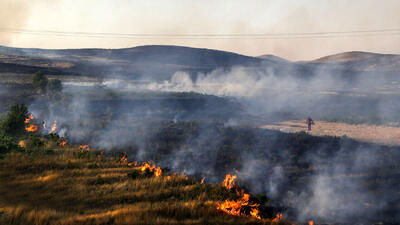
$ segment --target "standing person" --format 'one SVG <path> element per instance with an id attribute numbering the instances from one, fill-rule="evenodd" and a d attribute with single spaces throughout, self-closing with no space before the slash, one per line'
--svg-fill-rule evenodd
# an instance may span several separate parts
<path id="1" fill-rule="evenodd" d="M 313 120 L 312 121 L 311 117 L 308 117 L 306 121 L 306 122 L 308 126 L 308 131 L 311 131 L 312 124 L 313 126 L 315 124 Z"/>

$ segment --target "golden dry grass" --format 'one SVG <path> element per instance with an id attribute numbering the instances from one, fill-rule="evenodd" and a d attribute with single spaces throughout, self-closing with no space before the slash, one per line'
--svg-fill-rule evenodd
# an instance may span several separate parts
<path id="1" fill-rule="evenodd" d="M 315 121 L 315 125 L 312 126 L 312 131 L 308 132 L 307 127 L 305 121 L 285 121 L 278 124 L 260 126 L 262 128 L 276 130 L 289 133 L 304 131 L 312 135 L 321 136 L 337 136 L 339 137 L 346 136 L 353 139 L 366 142 L 370 142 L 379 144 L 392 145 L 400 145 L 400 127 L 395 127 L 378 125 L 358 124 L 350 124 L 333 122 L 319 121 Z"/>
<path id="2" fill-rule="evenodd" d="M 164 175 L 160 177 L 152 177 L 130 178 L 127 174 L 140 168 L 131 167 L 111 157 L 96 158 L 95 153 L 81 154 L 79 148 L 67 147 L 65 148 L 56 148 L 52 154 L 47 154 L 43 152 L 19 153 L 11 153 L 4 159 L 0 161 L 0 224 L 60 224 L 64 225 L 73 224 L 213 224 L 270 224 L 270 219 L 259 220 L 252 218 L 230 216 L 216 210 L 216 203 L 225 199 L 227 194 L 219 184 L 201 184 L 197 181 L 180 175 Z"/>

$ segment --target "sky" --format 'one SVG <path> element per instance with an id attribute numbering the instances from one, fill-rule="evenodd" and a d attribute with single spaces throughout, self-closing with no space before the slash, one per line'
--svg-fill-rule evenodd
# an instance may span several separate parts
<path id="1" fill-rule="evenodd" d="M 42 48 L 122 48 L 153 44 L 177 45 L 224 50 L 252 56 L 271 54 L 291 60 L 309 60 L 332 54 L 348 51 L 364 51 L 400 54 L 400 0 L 145 0 L 141 1 L 137 0 L 0 0 L 0 45 L 19 47 Z M 312 35 L 300 38 L 287 36 L 256 38 L 253 34 L 276 34 L 382 30 L 383 29 L 399 29 L 395 32 L 376 35 L 333 35 L 326 37 Z M 124 34 L 156 34 L 161 36 L 132 37 L 88 35 L 77 35 L 73 32 Z M 65 32 L 69 35 L 56 35 L 42 31 Z M 202 37 L 184 36 L 172 37 L 164 35 L 207 35 Z M 229 36 L 233 34 L 250 35 L 245 37 Z M 41 31 L 33 34 L 26 31 Z M 23 32 L 10 32 L 16 29 Z M 229 35 L 222 38 L 217 35 Z"/>

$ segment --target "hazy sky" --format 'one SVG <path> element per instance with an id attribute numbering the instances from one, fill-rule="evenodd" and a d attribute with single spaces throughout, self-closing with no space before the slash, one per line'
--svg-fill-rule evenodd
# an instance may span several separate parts
<path id="1" fill-rule="evenodd" d="M 127 0 L 0 0 L 0 29 L 6 28 L 43 31 L 127 33 L 146 34 L 250 34 L 320 32 L 389 29 L 400 29 L 400 0 L 235 0 L 145 0 L 141 1 Z M 358 36 L 344 37 L 339 35 L 332 38 L 270 39 L 242 38 L 214 38 L 210 39 L 198 38 L 113 38 L 65 36 L 57 36 L 45 34 L 9 33 L 0 30 L 0 45 L 23 47 L 52 48 L 86 48 L 90 47 L 109 48 L 120 48 L 151 44 L 168 44 L 217 49 L 255 56 L 266 54 L 272 54 L 293 60 L 310 59 L 339 52 L 357 50 L 400 54 L 400 33 L 380 36 Z"/>

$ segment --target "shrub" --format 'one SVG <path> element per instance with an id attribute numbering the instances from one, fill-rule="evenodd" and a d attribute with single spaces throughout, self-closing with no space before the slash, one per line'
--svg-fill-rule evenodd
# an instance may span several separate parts
<path id="1" fill-rule="evenodd" d="M 0 136 L 0 154 L 5 154 L 13 150 L 18 148 L 18 146 L 15 142 L 11 137 L 4 136 Z"/>
<path id="2" fill-rule="evenodd" d="M 49 93 L 53 94 L 61 92 L 63 88 L 61 81 L 58 79 L 52 79 L 47 82 L 47 93 Z"/>
<path id="3" fill-rule="evenodd" d="M 154 174 L 154 172 L 150 171 L 147 167 L 145 171 L 138 170 L 134 170 L 128 173 L 127 174 L 128 177 L 132 179 L 136 179 L 143 178 L 152 177 Z"/>
<path id="4" fill-rule="evenodd" d="M 9 112 L 4 120 L 1 125 L 3 132 L 5 135 L 14 137 L 19 136 L 25 133 L 25 120 L 28 116 L 28 111 L 27 107 L 23 104 L 19 105 L 20 104 L 16 103 L 11 106 L 11 107 Z"/>
<path id="5" fill-rule="evenodd" d="M 34 74 L 32 83 L 36 90 L 41 92 L 41 93 L 45 94 L 47 89 L 48 81 L 47 77 L 41 72 L 40 71 Z"/>
<path id="6" fill-rule="evenodd" d="M 39 148 L 44 146 L 44 142 L 38 137 L 34 136 L 30 135 L 32 136 L 29 136 L 28 141 L 29 139 L 29 147 Z"/>

